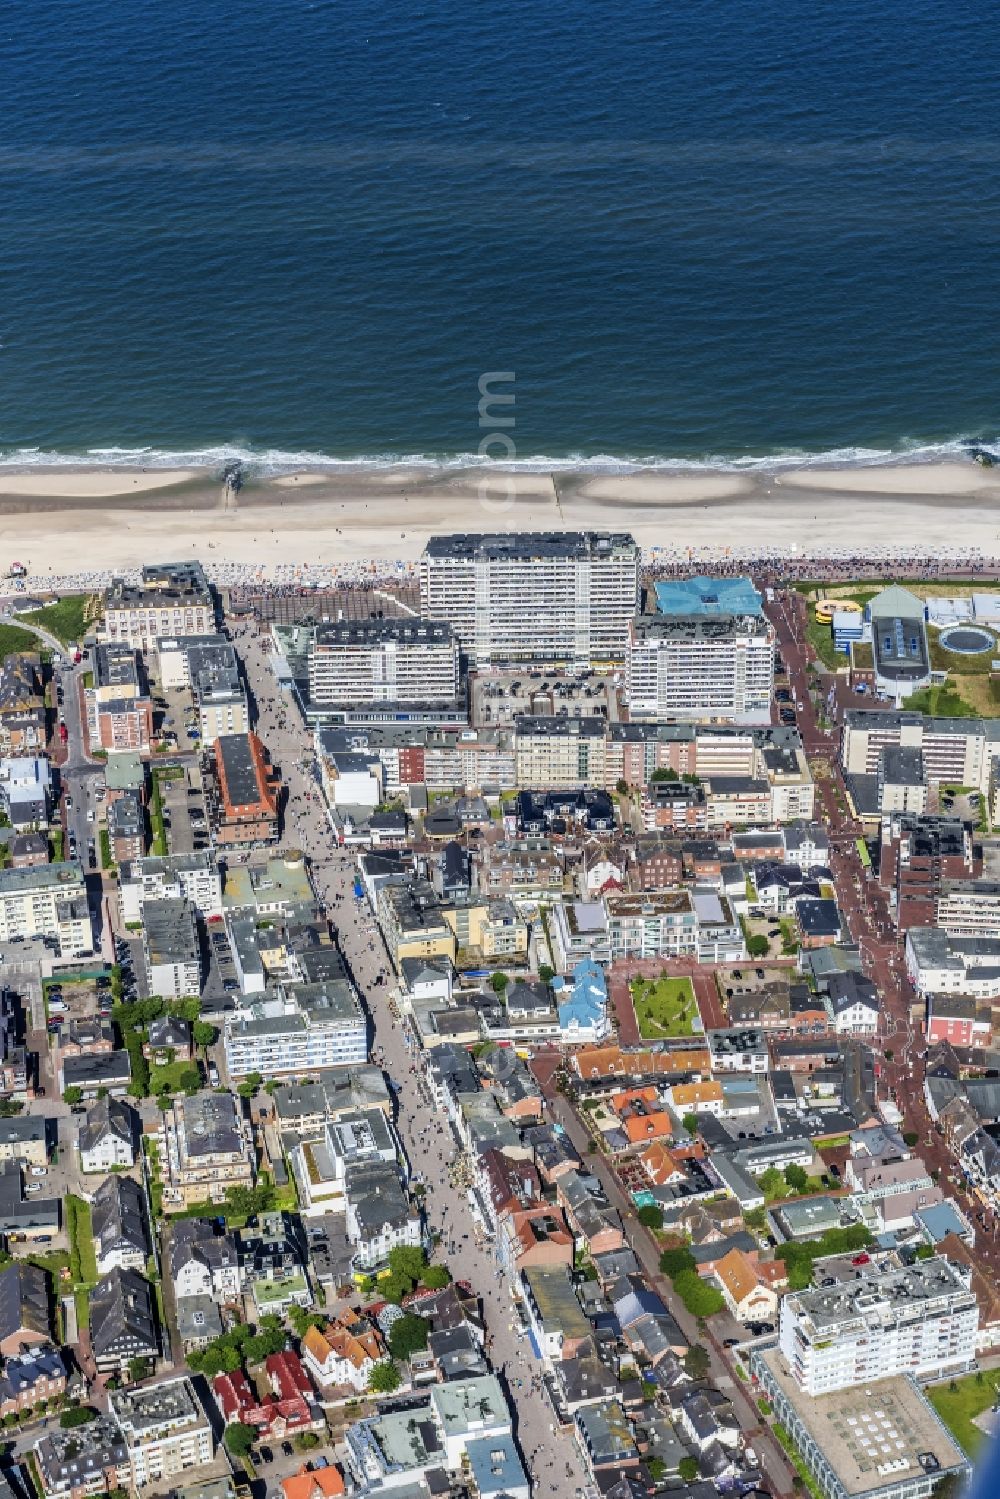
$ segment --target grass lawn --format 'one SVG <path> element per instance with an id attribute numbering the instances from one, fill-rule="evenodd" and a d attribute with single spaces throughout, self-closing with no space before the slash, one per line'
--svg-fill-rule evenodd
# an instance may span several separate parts
<path id="1" fill-rule="evenodd" d="M 965 701 L 975 710 L 976 715 L 989 718 L 1000 716 L 1000 683 L 985 674 L 968 674 L 963 671 L 953 671 L 949 677 L 946 685 Z"/>
<path id="2" fill-rule="evenodd" d="M 961 696 L 951 678 L 940 686 L 930 686 L 910 695 L 905 701 L 907 711 L 921 712 L 936 717 L 976 717 L 977 713 L 971 703 Z"/>
<path id="3" fill-rule="evenodd" d="M 848 658 L 845 653 L 837 649 L 834 643 L 831 626 L 817 622 L 814 618 L 810 618 L 806 628 L 806 640 L 812 654 L 824 665 L 833 671 L 848 665 Z"/>
<path id="4" fill-rule="evenodd" d="M 641 1037 L 647 1040 L 691 1036 L 694 1032 L 694 1023 L 699 1016 L 691 981 L 687 978 L 664 978 L 653 981 L 636 979 L 631 982 L 631 992 Z"/>
<path id="5" fill-rule="evenodd" d="M 85 1288 L 94 1286 L 98 1279 L 98 1273 L 90 1207 L 83 1199 L 71 1194 L 65 1200 L 66 1227 L 70 1242 L 70 1267 L 79 1284 Z"/>
<path id="6" fill-rule="evenodd" d="M 11 654 L 19 652 L 37 652 L 40 644 L 38 637 L 26 630 L 12 625 L 2 624 L 0 628 L 0 660 L 4 659 Z"/>
<path id="7" fill-rule="evenodd" d="M 152 839 L 151 853 L 155 856 L 167 856 L 167 843 L 163 812 L 162 792 L 160 786 L 160 776 L 158 771 L 154 771 L 152 777 L 152 789 L 150 803 L 150 819 Z"/>
<path id="8" fill-rule="evenodd" d="M 80 642 L 86 633 L 88 622 L 92 613 L 89 595 L 68 595 L 57 602 L 23 615 L 15 617 L 44 628 L 65 646 L 71 641 Z"/>
<path id="9" fill-rule="evenodd" d="M 49 1272 L 53 1277 L 57 1296 L 61 1288 L 60 1274 L 63 1269 L 69 1267 L 70 1257 L 67 1251 L 57 1250 L 46 1253 L 30 1253 L 25 1257 L 29 1263 Z"/>
<path id="10" fill-rule="evenodd" d="M 195 1073 L 200 1075 L 198 1065 L 193 1059 L 177 1059 L 166 1064 L 150 1066 L 150 1080 L 149 1091 L 152 1096 L 166 1089 L 173 1094 L 183 1090 L 185 1084 L 181 1080 L 185 1073 Z"/>
<path id="11" fill-rule="evenodd" d="M 928 1388 L 926 1393 L 937 1413 L 969 1457 L 974 1459 L 986 1439 L 985 1434 L 973 1424 L 973 1418 L 985 1412 L 998 1399 L 997 1386 L 1000 1381 L 1000 1372 L 994 1371 L 979 1376 L 971 1375 L 956 1381 L 957 1387 L 954 1391 L 945 1383 Z"/>

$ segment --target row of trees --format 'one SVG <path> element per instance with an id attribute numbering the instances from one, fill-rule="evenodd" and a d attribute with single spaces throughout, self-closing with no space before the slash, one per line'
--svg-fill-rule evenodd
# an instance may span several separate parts
<path id="1" fill-rule="evenodd" d="M 722 1293 L 699 1276 L 693 1255 L 686 1247 L 665 1250 L 660 1257 L 660 1271 L 671 1280 L 673 1288 L 691 1315 L 702 1319 L 724 1310 L 725 1303 Z"/>
<path id="2" fill-rule="evenodd" d="M 238 1324 L 202 1349 L 191 1352 L 188 1357 L 189 1367 L 211 1379 L 220 1373 L 232 1373 L 241 1368 L 244 1363 L 256 1364 L 272 1354 L 280 1352 L 285 1348 L 286 1336 L 280 1318 L 273 1314 L 264 1314 L 255 1334 L 248 1324 Z"/>

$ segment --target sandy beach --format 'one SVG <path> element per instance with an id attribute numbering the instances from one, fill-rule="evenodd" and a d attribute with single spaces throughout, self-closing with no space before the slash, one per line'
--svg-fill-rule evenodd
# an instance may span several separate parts
<path id="1" fill-rule="evenodd" d="M 430 534 L 461 531 L 597 528 L 631 531 L 643 547 L 698 562 L 716 557 L 979 554 L 1000 558 L 1000 471 L 953 462 L 748 473 L 647 471 L 615 475 L 586 472 L 535 473 L 411 468 L 289 474 L 270 480 L 249 480 L 235 500 L 227 497 L 217 474 L 113 469 L 0 470 L 0 574 L 17 558 L 35 579 L 135 567 L 147 561 L 187 556 L 272 570 L 305 563 L 349 566 L 369 559 L 414 560 Z"/>

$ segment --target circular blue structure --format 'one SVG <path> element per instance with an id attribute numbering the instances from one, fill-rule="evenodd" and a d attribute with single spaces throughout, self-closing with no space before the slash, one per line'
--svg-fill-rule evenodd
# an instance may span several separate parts
<path id="1" fill-rule="evenodd" d="M 962 655 L 979 655 L 996 648 L 996 639 L 991 632 L 980 626 L 965 624 L 957 624 L 949 627 L 942 631 L 939 637 L 939 644 L 950 652 Z"/>

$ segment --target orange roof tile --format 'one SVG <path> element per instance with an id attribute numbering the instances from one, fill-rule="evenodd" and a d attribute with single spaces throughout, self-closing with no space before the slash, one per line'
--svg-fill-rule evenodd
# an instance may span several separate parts
<path id="1" fill-rule="evenodd" d="M 681 1167 L 670 1149 L 659 1141 L 654 1141 L 642 1154 L 641 1159 L 648 1176 L 655 1185 L 665 1185 L 677 1173 L 681 1171 Z"/>
<path id="2" fill-rule="evenodd" d="M 630 1116 L 621 1121 L 629 1143 L 634 1144 L 644 1141 L 664 1137 L 668 1137 L 672 1134 L 673 1126 L 669 1115 L 663 1110 Z"/>
<path id="3" fill-rule="evenodd" d="M 619 1113 L 630 1104 L 636 1102 L 644 1102 L 655 1103 L 658 1098 L 657 1090 L 653 1085 L 640 1088 L 632 1088 L 612 1095 L 610 1102 L 612 1108 Z"/>
<path id="4" fill-rule="evenodd" d="M 672 1100 L 675 1108 L 683 1109 L 713 1102 L 721 1102 L 723 1098 L 722 1082 L 712 1079 L 699 1082 L 673 1085 Z"/>
<path id="5" fill-rule="evenodd" d="M 746 1254 L 738 1248 L 734 1248 L 715 1264 L 715 1272 L 737 1306 L 760 1285 L 754 1265 Z"/>
<path id="6" fill-rule="evenodd" d="M 281 1486 L 286 1499 L 337 1499 L 345 1493 L 345 1484 L 339 1469 L 333 1465 L 313 1470 L 304 1465 L 297 1473 L 283 1480 Z"/>

